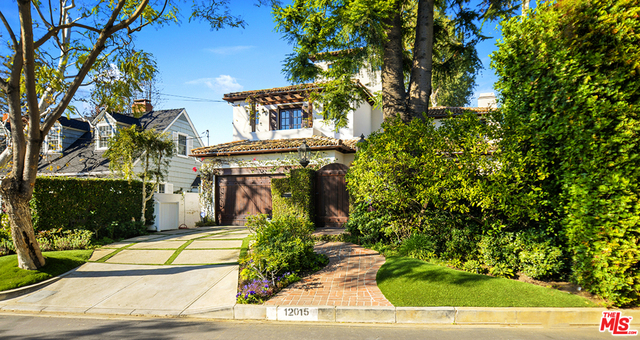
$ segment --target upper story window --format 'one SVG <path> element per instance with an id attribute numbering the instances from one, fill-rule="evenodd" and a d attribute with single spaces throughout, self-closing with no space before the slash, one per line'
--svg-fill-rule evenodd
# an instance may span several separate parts
<path id="1" fill-rule="evenodd" d="M 98 134 L 98 148 L 101 149 L 105 149 L 109 147 L 109 140 L 111 137 L 113 133 L 111 126 L 107 125 L 99 125 L 97 126 Z"/>
<path id="2" fill-rule="evenodd" d="M 303 112 L 301 108 L 295 108 L 291 109 L 280 109 L 279 129 L 281 130 L 294 129 L 298 129 L 302 128 L 303 116 Z"/>
<path id="3" fill-rule="evenodd" d="M 50 129 L 45 139 L 45 152 L 58 152 L 62 151 L 62 142 L 61 129 L 60 125 L 56 124 Z"/>
<path id="4" fill-rule="evenodd" d="M 187 134 L 177 132 L 173 132 L 173 140 L 175 145 L 176 151 L 176 155 L 179 156 L 184 157 L 188 157 L 188 154 L 193 145 L 192 144 L 192 140 L 190 140 Z"/>
<path id="5" fill-rule="evenodd" d="M 177 147 L 177 151 L 178 155 L 187 156 L 187 136 L 182 134 L 179 134 L 178 137 Z"/>

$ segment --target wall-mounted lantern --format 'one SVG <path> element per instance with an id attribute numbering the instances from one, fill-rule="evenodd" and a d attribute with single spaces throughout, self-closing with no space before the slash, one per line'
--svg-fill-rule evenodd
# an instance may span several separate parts
<path id="1" fill-rule="evenodd" d="M 305 168 L 309 163 L 309 159 L 310 147 L 306 144 L 306 140 L 304 140 L 301 146 L 298 147 L 299 163 Z"/>

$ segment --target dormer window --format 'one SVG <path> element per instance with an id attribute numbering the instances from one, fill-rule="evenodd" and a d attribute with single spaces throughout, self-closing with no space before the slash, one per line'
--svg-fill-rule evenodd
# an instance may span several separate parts
<path id="1" fill-rule="evenodd" d="M 107 149 L 109 146 L 109 139 L 112 137 L 113 133 L 112 128 L 108 125 L 99 125 L 97 126 L 98 134 L 98 149 Z"/>
<path id="2" fill-rule="evenodd" d="M 62 147 L 61 128 L 59 124 L 55 124 L 50 130 L 47 135 L 45 139 L 45 151 L 50 153 L 55 152 L 62 152 Z"/>
<path id="3" fill-rule="evenodd" d="M 294 129 L 298 129 L 302 128 L 303 117 L 303 113 L 302 108 L 293 108 L 291 109 L 281 109 L 280 112 L 279 129 L 282 130 Z"/>

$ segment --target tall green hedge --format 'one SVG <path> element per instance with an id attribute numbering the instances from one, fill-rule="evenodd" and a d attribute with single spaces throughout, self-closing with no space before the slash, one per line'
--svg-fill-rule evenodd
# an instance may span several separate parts
<path id="1" fill-rule="evenodd" d="M 315 170 L 305 169 L 296 169 L 291 171 L 289 176 L 285 178 L 275 178 L 271 180 L 272 208 L 273 219 L 283 216 L 293 216 L 305 218 L 313 224 L 315 216 L 314 192 L 314 186 Z"/>
<path id="2" fill-rule="evenodd" d="M 138 221 L 142 205 L 142 183 L 137 181 L 129 182 L 125 180 L 111 179 L 80 179 L 64 177 L 38 177 L 34 189 L 33 197 L 30 203 L 34 228 L 38 231 L 62 228 L 66 230 L 73 229 L 84 229 L 94 231 L 98 237 L 105 236 L 105 230 L 115 223 L 122 224 L 129 222 L 134 218 Z M 148 204 L 146 213 L 147 221 L 153 222 L 153 204 Z"/>
<path id="3" fill-rule="evenodd" d="M 541 198 L 537 204 L 540 211 L 561 223 L 571 251 L 573 280 L 590 291 L 610 300 L 617 305 L 637 305 L 640 300 L 640 104 L 640 8 L 636 0 L 576 0 L 541 3 L 526 17 L 514 18 L 503 25 L 503 42 L 498 44 L 500 50 L 492 56 L 492 64 L 500 78 L 495 87 L 501 91 L 501 110 L 504 115 L 504 132 L 502 148 L 514 150 L 523 165 L 523 178 L 531 192 Z"/>

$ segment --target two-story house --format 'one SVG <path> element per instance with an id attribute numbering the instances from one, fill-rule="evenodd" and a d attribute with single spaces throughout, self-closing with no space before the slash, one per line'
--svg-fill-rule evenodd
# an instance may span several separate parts
<path id="1" fill-rule="evenodd" d="M 197 173 L 192 169 L 200 164 L 198 160 L 188 155 L 189 149 L 202 147 L 203 144 L 185 109 L 159 110 L 154 110 L 147 100 L 137 100 L 134 104 L 134 109 L 138 109 L 145 113 L 137 119 L 130 114 L 111 113 L 104 110 L 91 119 L 69 118 L 61 117 L 47 135 L 43 144 L 42 156 L 39 165 L 39 174 L 53 176 L 88 177 L 107 177 L 112 175 L 109 169 L 109 160 L 102 155 L 108 149 L 110 140 L 119 128 L 125 128 L 136 125 L 143 129 L 154 129 L 158 132 L 168 132 L 176 145 L 176 154 L 171 160 L 165 182 L 160 184 L 159 192 L 163 193 L 184 192 L 197 192 Z"/>
<path id="2" fill-rule="evenodd" d="M 290 168 L 299 167 L 296 151 L 304 142 L 311 148 L 311 166 L 319 167 L 329 164 L 334 164 L 319 170 L 317 188 L 323 188 L 323 169 L 327 170 L 327 176 L 344 175 L 354 159 L 357 142 L 361 136 L 366 136 L 379 129 L 383 121 L 382 110 L 374 106 L 371 94 L 381 90 L 380 73 L 362 72 L 354 79 L 371 98 L 357 108 L 347 113 L 348 123 L 347 127 L 336 130 L 332 124 L 327 124 L 308 98 L 311 91 L 321 91 L 321 83 L 302 84 L 268 89 L 225 94 L 223 98 L 232 106 L 233 124 L 233 142 L 193 149 L 190 154 L 200 158 L 215 170 L 214 193 L 216 219 L 219 224 L 243 225 L 248 215 L 259 213 L 271 214 L 271 202 L 270 179 L 276 177 L 283 177 Z M 342 191 L 340 194 L 318 192 L 318 216 L 328 221 L 345 222 L 346 216 L 335 218 L 322 216 L 343 209 L 336 214 L 348 214 L 348 201 L 343 178 L 341 184 L 328 191 Z M 456 114 L 471 110 L 480 114 L 488 112 L 488 108 L 460 108 L 434 107 L 427 113 L 437 121 L 448 117 L 449 113 Z M 325 68 L 330 66 L 325 62 L 317 62 L 319 66 Z"/>

